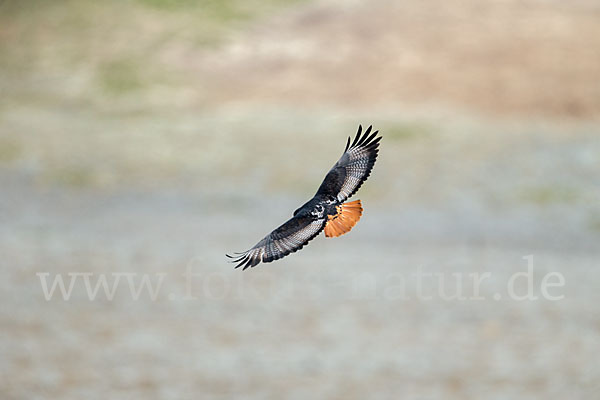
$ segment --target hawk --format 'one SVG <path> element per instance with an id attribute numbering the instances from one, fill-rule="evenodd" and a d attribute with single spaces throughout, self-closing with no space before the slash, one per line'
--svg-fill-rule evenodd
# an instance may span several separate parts
<path id="1" fill-rule="evenodd" d="M 349 137 L 343 154 L 327 174 L 313 198 L 308 201 L 294 212 L 292 218 L 270 233 L 249 250 L 231 255 L 225 255 L 237 264 L 235 268 L 243 267 L 243 270 L 257 265 L 261 262 L 266 263 L 280 259 L 299 250 L 324 230 L 326 237 L 337 237 L 350 231 L 360 218 L 363 210 L 360 200 L 345 202 L 354 195 L 369 176 L 376 161 L 381 136 L 377 137 L 378 131 L 372 132 L 372 125 L 363 133 L 360 124 L 357 133 L 353 141 Z"/>

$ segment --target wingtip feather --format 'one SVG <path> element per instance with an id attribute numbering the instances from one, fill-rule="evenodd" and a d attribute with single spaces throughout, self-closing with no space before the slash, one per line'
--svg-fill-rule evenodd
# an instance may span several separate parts
<path id="1" fill-rule="evenodd" d="M 357 133 L 351 145 L 350 144 L 350 148 L 354 147 L 358 141 L 361 136 L 362 130 L 362 125 L 359 124 L 359 129 L 358 127 Z"/>
<path id="2" fill-rule="evenodd" d="M 347 151 L 350 146 L 351 137 L 349 136 L 347 140 L 347 143 L 345 148 L 344 153 Z"/>

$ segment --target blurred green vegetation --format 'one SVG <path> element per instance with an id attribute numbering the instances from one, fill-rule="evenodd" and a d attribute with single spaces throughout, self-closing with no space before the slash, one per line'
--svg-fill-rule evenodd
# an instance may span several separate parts
<path id="1" fill-rule="evenodd" d="M 555 204 L 569 204 L 574 203 L 579 200 L 580 196 L 575 188 L 565 186 L 556 184 L 558 185 L 531 187 L 521 191 L 520 198 L 521 199 L 526 202 L 541 206 L 545 206 Z"/>
<path id="2" fill-rule="evenodd" d="M 108 0 L 99 2 L 91 0 L 9 0 L 0 2 L 0 142 L 0 163 L 7 165 L 19 160 L 36 175 L 36 181 L 44 184 L 77 187 L 98 187 L 149 180 L 168 180 L 174 174 L 216 171 L 215 174 L 238 174 L 242 163 L 225 162 L 222 157 L 197 157 L 204 150 L 221 151 L 221 144 L 212 142 L 203 134 L 189 136 L 188 127 L 177 126 L 176 121 L 182 120 L 194 127 L 194 134 L 202 124 L 213 124 L 194 103 L 187 100 L 187 93 L 202 94 L 198 81 L 193 79 L 198 70 L 188 66 L 188 57 L 202 57 L 203 52 L 225 43 L 231 36 L 258 20 L 306 0 Z M 177 98 L 187 105 L 185 111 L 177 108 Z M 197 119 L 189 115 L 187 107 L 193 107 L 193 115 L 202 115 Z"/>
<path id="3" fill-rule="evenodd" d="M 14 138 L 4 137 L 0 137 L 0 163 L 7 163 L 12 161 L 16 159 L 21 155 L 22 149 L 19 143 Z"/>
<path id="4" fill-rule="evenodd" d="M 433 134 L 435 129 L 431 126 L 424 123 L 398 123 L 384 125 L 377 128 L 386 133 L 386 140 L 403 141 L 426 137 Z"/>
<path id="5" fill-rule="evenodd" d="M 173 57 L 180 57 L 217 46 L 253 21 L 304 0 L 142 0 L 128 1 L 108 0 L 100 2 L 89 0 L 9 0 L 0 3 L 0 72 L 3 101 L 37 101 L 45 97 L 68 101 L 75 97 L 93 98 L 102 95 L 116 96 L 162 84 L 184 86 L 186 78 L 178 61 L 173 63 Z M 103 93 L 95 93 L 98 88 Z"/>
<path id="6" fill-rule="evenodd" d="M 600 232 L 600 213 L 593 213 L 589 219 L 589 225 L 592 230 L 598 232 Z"/>
<path id="7" fill-rule="evenodd" d="M 99 69 L 98 75 L 101 86 L 108 92 L 118 94 L 135 90 L 144 86 L 144 78 L 141 70 L 134 60 L 117 60 L 102 64 Z"/>
<path id="8" fill-rule="evenodd" d="M 39 178 L 42 183 L 49 183 L 53 185 L 56 185 L 75 188 L 84 188 L 98 185 L 97 177 L 92 170 L 85 166 L 59 166 L 58 168 L 50 170 Z"/>

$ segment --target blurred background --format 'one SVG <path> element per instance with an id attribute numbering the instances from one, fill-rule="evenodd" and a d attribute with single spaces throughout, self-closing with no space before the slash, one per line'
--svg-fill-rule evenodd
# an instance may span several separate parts
<path id="1" fill-rule="evenodd" d="M 597 0 L 372 0 L 126 0 L 5 0 L 0 3 L 0 393 L 3 399 L 187 398 L 304 399 L 406 398 L 411 399 L 593 399 L 600 395 L 600 8 Z M 293 256 L 243 272 L 227 264 L 223 253 L 247 250 L 312 196 L 359 124 L 376 126 L 384 137 L 375 171 L 358 194 L 366 211 L 350 235 L 333 240 L 319 237 Z M 101 293 L 91 301 L 82 280 L 75 282 L 68 301 L 57 293 L 47 301 L 39 272 L 51 279 L 76 273 L 112 278 L 121 272 L 164 279 L 155 299 L 145 294 L 134 300 L 122 281 L 112 301 Z M 413 274 L 419 271 L 442 275 L 448 294 L 456 291 L 452 273 L 491 273 L 481 290 L 485 300 L 403 297 L 398 292 L 415 293 Z M 534 268 L 533 285 L 537 294 L 545 273 L 560 272 L 565 279 L 561 300 L 514 301 L 504 296 L 510 275 L 528 270 L 525 256 L 532 256 Z M 427 281 L 426 290 L 439 294 L 441 284 Z"/>

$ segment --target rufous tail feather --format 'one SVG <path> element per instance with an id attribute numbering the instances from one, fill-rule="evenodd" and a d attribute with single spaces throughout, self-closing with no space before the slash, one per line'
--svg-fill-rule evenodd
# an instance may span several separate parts
<path id="1" fill-rule="evenodd" d="M 355 200 L 357 201 L 348 202 L 336 207 L 337 214 L 328 216 L 328 221 L 324 229 L 326 237 L 337 237 L 350 231 L 361 217 L 363 209 L 360 200 Z"/>

